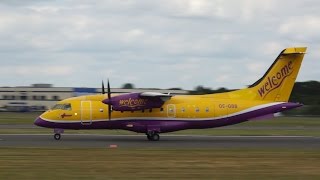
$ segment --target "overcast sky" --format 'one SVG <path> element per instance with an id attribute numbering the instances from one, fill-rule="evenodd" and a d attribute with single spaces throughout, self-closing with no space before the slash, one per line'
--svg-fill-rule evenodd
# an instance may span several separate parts
<path id="1" fill-rule="evenodd" d="M 251 0 L 163 0 L 159 1 L 141 0 L 106 0 L 102 1 L 84 0 L 65 0 L 61 1 L 31 0 L 1 0 L 0 5 L 0 86 L 8 86 L 29 85 L 35 83 L 50 83 L 58 86 L 99 87 L 102 79 L 110 79 L 112 87 L 119 87 L 125 83 L 133 83 L 136 87 L 165 88 L 180 87 L 186 89 L 193 89 L 196 85 L 201 85 L 215 89 L 220 87 L 235 88 L 241 88 L 251 84 L 262 76 L 277 56 L 284 48 L 292 46 L 307 46 L 308 50 L 298 77 L 298 81 L 320 80 L 320 1 L 314 0 L 269 0 L 265 1 Z"/>

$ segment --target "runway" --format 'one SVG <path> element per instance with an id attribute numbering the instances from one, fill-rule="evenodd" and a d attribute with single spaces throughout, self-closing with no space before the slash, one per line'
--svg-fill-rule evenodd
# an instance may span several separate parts
<path id="1" fill-rule="evenodd" d="M 117 146 L 117 148 L 313 148 L 320 148 L 320 137 L 304 136 L 198 136 L 168 135 L 162 134 L 160 141 L 148 141 L 144 135 L 101 135 L 83 134 L 79 135 L 71 134 L 63 134 L 61 140 L 54 140 L 52 134 L 10 134 L 12 135 L 4 134 L 0 134 L 0 147 L 21 147 L 25 148 L 29 147 L 54 148 L 110 148 L 110 146 Z"/>

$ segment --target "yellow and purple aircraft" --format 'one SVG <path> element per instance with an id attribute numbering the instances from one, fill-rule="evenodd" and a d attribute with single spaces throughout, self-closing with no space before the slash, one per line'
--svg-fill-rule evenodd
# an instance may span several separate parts
<path id="1" fill-rule="evenodd" d="M 158 141 L 160 138 L 159 133 L 163 133 L 189 129 L 197 129 L 212 128 L 236 124 L 250 120 L 268 117 L 280 112 L 302 106 L 302 104 L 288 102 L 293 87 L 306 51 L 307 47 L 294 47 L 283 50 L 263 76 L 263 77 L 247 88 L 224 93 L 201 95 L 174 95 L 153 92 L 131 93 L 111 96 L 109 81 L 108 82 L 106 95 L 102 82 L 102 94 L 75 97 L 63 100 L 59 102 L 51 109 L 45 112 L 35 120 L 35 125 L 54 129 L 54 139 L 59 140 L 65 129 L 122 129 L 146 134 L 148 139 L 152 141 Z"/>

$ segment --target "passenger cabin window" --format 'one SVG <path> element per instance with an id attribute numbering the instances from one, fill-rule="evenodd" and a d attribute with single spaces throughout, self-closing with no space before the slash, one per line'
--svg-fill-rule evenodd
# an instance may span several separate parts
<path id="1" fill-rule="evenodd" d="M 52 96 L 52 100 L 57 101 L 59 100 L 59 96 Z"/>
<path id="2" fill-rule="evenodd" d="M 3 98 L 5 100 L 15 100 L 16 99 L 15 96 L 8 95 L 4 95 Z"/>
<path id="3" fill-rule="evenodd" d="M 27 96 L 23 95 L 21 97 L 20 95 L 20 100 L 27 100 Z"/>
<path id="4" fill-rule="evenodd" d="M 199 112 L 200 111 L 198 106 L 197 108 L 196 106 L 195 111 L 195 112 Z"/>
<path id="5" fill-rule="evenodd" d="M 58 109 L 63 110 L 72 110 L 71 105 L 72 104 L 68 103 L 66 104 L 56 104 L 53 108 L 52 106 L 52 110 L 60 110 Z"/>
<path id="6" fill-rule="evenodd" d="M 209 112 L 209 107 L 206 107 L 206 110 L 204 111 Z"/>
<path id="7" fill-rule="evenodd" d="M 163 110 L 164 112 L 164 108 L 160 108 L 161 113 Z"/>
<path id="8" fill-rule="evenodd" d="M 185 108 L 183 106 L 181 109 L 181 112 L 185 113 L 183 112 L 185 112 Z"/>

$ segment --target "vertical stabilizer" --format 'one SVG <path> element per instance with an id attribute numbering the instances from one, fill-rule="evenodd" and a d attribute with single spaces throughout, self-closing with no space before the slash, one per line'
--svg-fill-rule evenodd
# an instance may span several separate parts
<path id="1" fill-rule="evenodd" d="M 253 84 L 248 88 L 234 92 L 234 94 L 243 98 L 247 98 L 255 100 L 272 101 L 276 101 L 287 102 L 290 96 L 292 90 L 300 68 L 303 58 L 307 48 L 305 47 L 294 47 L 283 50 L 271 66 L 264 75 L 263 77 Z"/>

